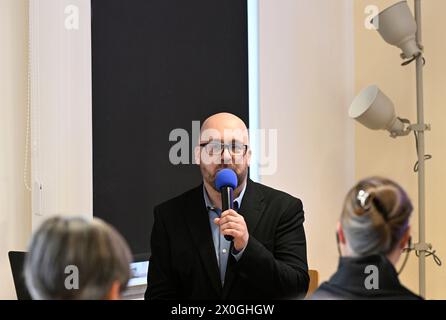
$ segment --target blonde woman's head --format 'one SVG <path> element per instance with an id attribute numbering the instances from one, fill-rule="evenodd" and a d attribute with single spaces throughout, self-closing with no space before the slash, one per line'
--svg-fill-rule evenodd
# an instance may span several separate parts
<path id="1" fill-rule="evenodd" d="M 391 180 L 379 177 L 372 177 L 361 181 L 352 188 L 348 193 L 346 197 L 338 228 L 338 234 L 340 238 L 340 242 L 344 245 L 344 255 L 363 256 L 378 254 L 382 254 L 390 256 L 395 252 L 401 252 L 401 250 L 406 244 L 409 237 L 409 219 L 413 209 L 412 204 L 407 194 L 401 186 Z"/>

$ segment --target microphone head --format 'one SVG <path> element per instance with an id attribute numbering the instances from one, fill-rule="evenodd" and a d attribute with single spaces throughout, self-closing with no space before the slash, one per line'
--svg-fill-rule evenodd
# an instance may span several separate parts
<path id="1" fill-rule="evenodd" d="M 217 190 L 221 190 L 224 187 L 229 187 L 233 189 L 236 189 L 238 182 L 236 173 L 231 169 L 225 168 L 227 169 L 223 169 L 217 173 L 215 182 L 215 186 Z"/>

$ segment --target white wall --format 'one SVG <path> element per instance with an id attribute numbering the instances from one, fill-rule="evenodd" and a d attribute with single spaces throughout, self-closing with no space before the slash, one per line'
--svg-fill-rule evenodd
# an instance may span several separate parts
<path id="1" fill-rule="evenodd" d="M 31 194 L 25 188 L 23 180 L 25 145 L 27 93 L 27 76 L 28 6 L 28 0 L 0 0 L 0 284 L 0 299 L 16 299 L 7 252 L 11 250 L 25 250 L 31 231 Z"/>
<path id="2" fill-rule="evenodd" d="M 274 175 L 260 177 L 263 183 L 286 191 L 302 199 L 306 216 L 305 228 L 307 233 L 308 256 L 310 268 L 319 270 L 322 281 L 327 279 L 336 269 L 338 258 L 335 239 L 336 222 L 340 214 L 344 196 L 354 181 L 354 124 L 348 118 L 348 107 L 353 96 L 354 80 L 353 5 L 351 0 L 259 0 L 260 18 L 260 128 L 278 129 L 278 170 Z"/>
<path id="3" fill-rule="evenodd" d="M 90 0 L 30 0 L 30 10 L 32 61 L 31 69 L 32 79 L 32 170 L 33 178 L 32 225 L 34 229 L 45 219 L 54 214 L 92 216 L 92 128 L 91 47 Z M 42 192 L 38 191 L 41 184 Z"/>
<path id="4" fill-rule="evenodd" d="M 92 216 L 92 137 L 91 114 L 91 55 L 90 0 L 29 0 L 0 0 L 0 187 L 0 299 L 16 299 L 7 253 L 11 250 L 25 250 L 33 230 L 45 219 L 54 214 Z M 30 33 L 32 51 L 31 80 L 31 142 L 32 176 L 31 180 L 32 194 L 25 189 L 23 180 L 27 110 L 28 38 L 28 17 L 32 28 Z M 65 28 L 66 18 L 71 14 L 64 11 L 68 5 L 76 5 L 79 9 L 79 30 L 69 30 Z M 38 190 L 38 184 L 44 185 L 41 199 Z"/>

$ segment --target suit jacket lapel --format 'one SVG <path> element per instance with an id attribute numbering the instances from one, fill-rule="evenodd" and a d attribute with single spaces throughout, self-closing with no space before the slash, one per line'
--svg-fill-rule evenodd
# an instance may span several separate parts
<path id="1" fill-rule="evenodd" d="M 249 234 L 251 235 L 253 234 L 260 219 L 264 211 L 263 194 L 259 191 L 254 182 L 248 179 L 248 181 L 246 189 L 239 212 L 244 218 L 247 225 Z M 230 292 L 230 288 L 234 282 L 236 274 L 236 260 L 231 253 L 228 258 L 228 262 L 225 277 L 225 282 L 223 290 L 223 298 L 227 298 Z M 231 247 L 232 250 L 232 244 Z"/>
<path id="2" fill-rule="evenodd" d="M 242 204 L 239 212 L 244 218 L 248 227 L 248 231 L 251 235 L 255 231 L 257 224 L 261 217 L 264 211 L 263 195 L 260 191 L 257 186 L 252 180 L 248 179 L 247 186 L 244 196 L 242 200 Z"/>
<path id="3" fill-rule="evenodd" d="M 200 186 L 196 188 L 189 200 L 185 209 L 185 213 L 187 216 L 185 219 L 190 230 L 193 240 L 202 260 L 206 272 L 210 279 L 211 284 L 220 297 L 222 288 L 220 278 L 220 274 L 212 238 L 212 234 L 209 222 L 209 218 L 205 203 L 203 196 L 203 185 Z"/>

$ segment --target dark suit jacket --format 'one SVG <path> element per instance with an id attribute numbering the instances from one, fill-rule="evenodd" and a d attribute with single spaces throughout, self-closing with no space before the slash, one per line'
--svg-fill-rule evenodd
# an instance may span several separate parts
<path id="1" fill-rule="evenodd" d="M 245 299 L 283 299 L 301 297 L 307 292 L 309 281 L 306 252 L 306 240 L 303 226 L 304 214 L 301 201 L 285 193 L 254 182 L 249 179 L 239 212 L 245 219 L 250 236 L 248 243 L 238 263 L 230 253 L 223 288 L 221 284 L 208 215 L 203 197 L 203 189 L 202 185 L 156 207 L 154 211 L 154 223 L 151 240 L 151 255 L 148 274 L 148 285 L 145 295 L 145 299 L 228 299 L 232 300 Z"/>

